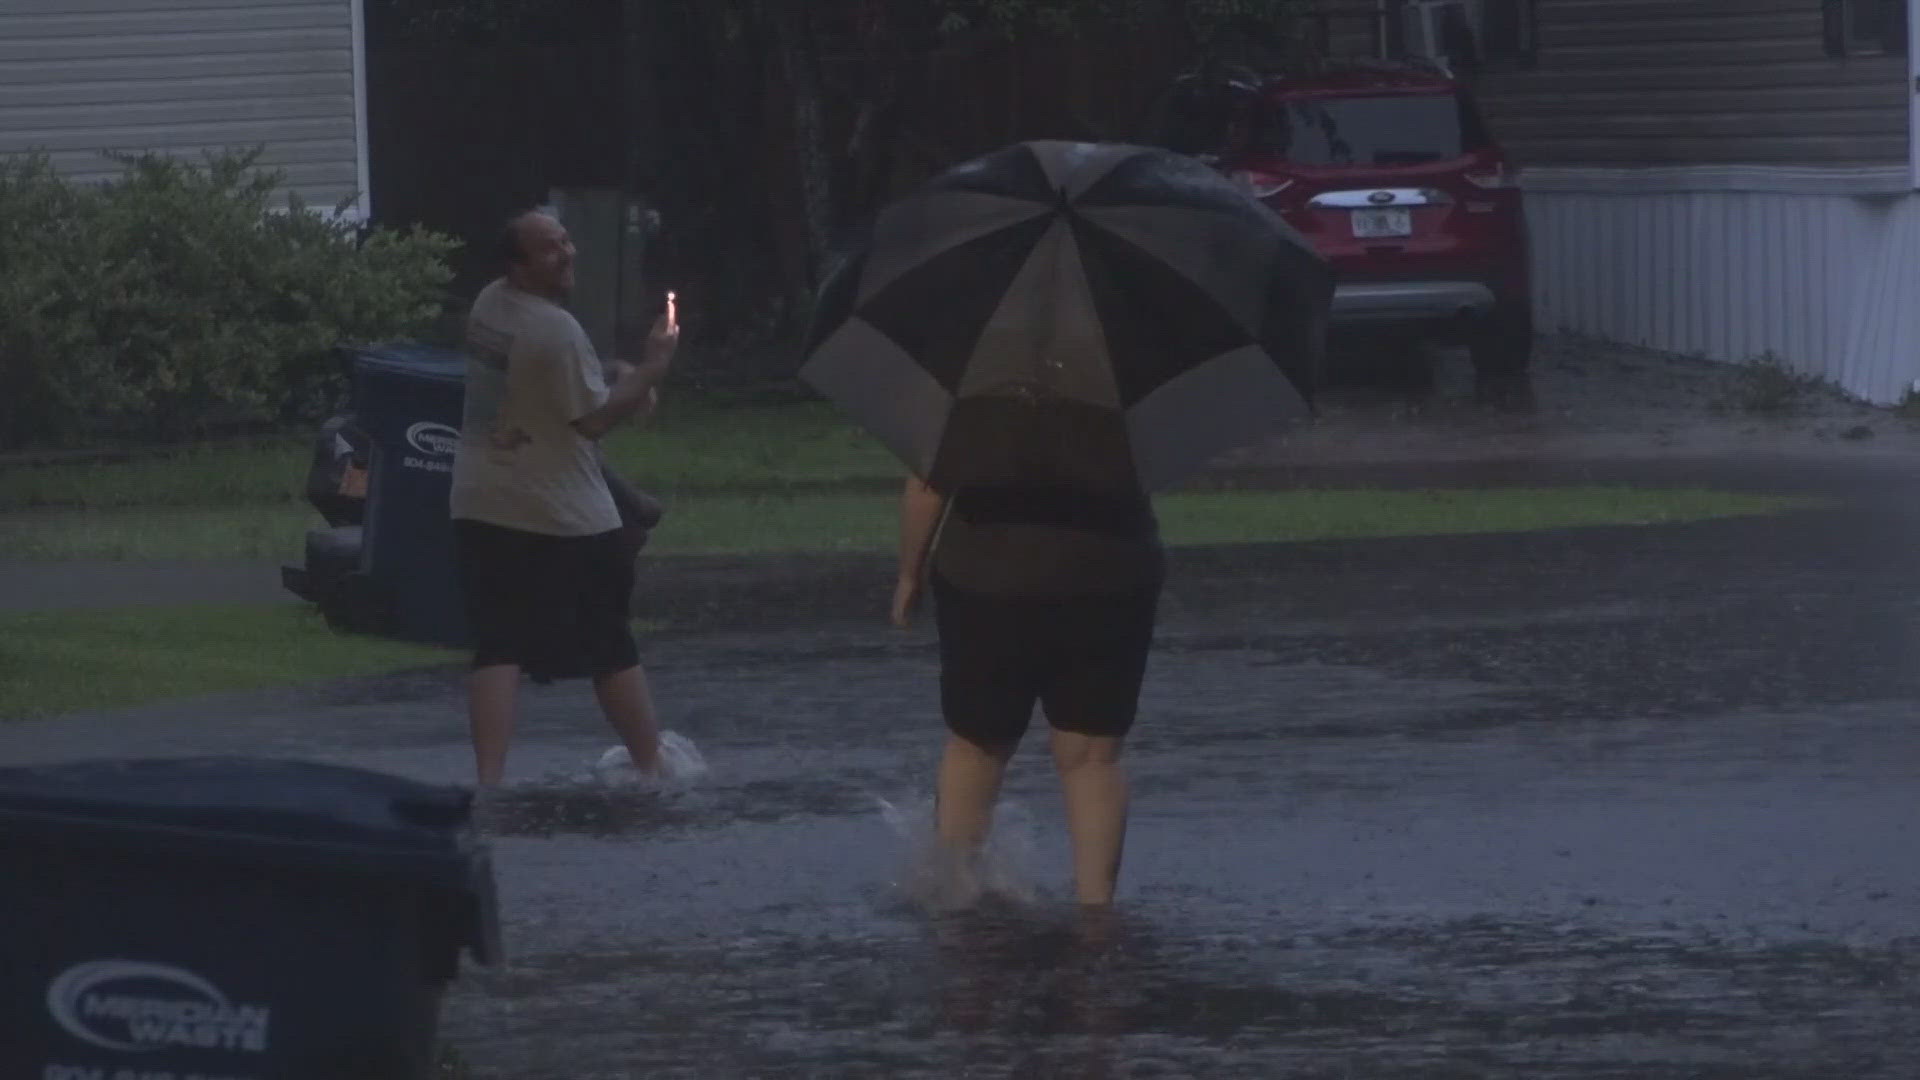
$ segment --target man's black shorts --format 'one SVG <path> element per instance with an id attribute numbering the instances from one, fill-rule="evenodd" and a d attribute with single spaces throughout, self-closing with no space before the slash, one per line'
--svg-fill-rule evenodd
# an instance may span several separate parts
<path id="1" fill-rule="evenodd" d="M 475 647 L 473 663 L 475 668 L 519 664 L 535 681 L 604 676 L 638 664 L 638 651 L 629 622 L 630 599 L 634 583 L 634 562 L 618 531 L 575 537 L 543 535 L 470 520 L 454 521 L 458 572 Z"/>
<path id="2" fill-rule="evenodd" d="M 940 641 L 942 708 L 948 727 L 959 736 L 982 746 L 1001 746 L 1017 741 L 1025 732 L 1037 701 L 1053 729 L 1100 737 L 1124 737 L 1132 727 L 1152 641 L 1160 589 L 1119 594 L 1048 597 L 994 595 L 958 589 L 935 574 L 933 588 Z"/>

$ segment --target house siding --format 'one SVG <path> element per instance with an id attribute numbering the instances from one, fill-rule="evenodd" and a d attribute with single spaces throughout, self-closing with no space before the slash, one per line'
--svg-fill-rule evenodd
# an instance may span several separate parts
<path id="1" fill-rule="evenodd" d="M 119 172 L 104 152 L 157 152 L 197 159 L 204 150 L 262 146 L 261 167 L 283 171 L 287 187 L 315 206 L 328 208 L 359 193 L 362 151 L 358 122 L 353 0 L 195 0 L 187 7 L 171 0 L 9 0 L 0 7 L 0 156 L 42 151 L 62 173 L 83 181 L 109 179 Z"/>
<path id="2" fill-rule="evenodd" d="M 1900 56 L 1829 57 L 1825 54 L 1820 0 L 1537 0 L 1538 62 L 1529 70 L 1487 72 L 1477 90 L 1491 126 L 1522 165 L 1556 167 L 1738 164 L 1845 166 L 1906 165 L 1909 159 L 1908 63 Z"/>
<path id="3" fill-rule="evenodd" d="M 1522 169 L 1533 241 L 1536 323 L 1670 352 L 1740 363 L 1768 356 L 1874 403 L 1900 401 L 1920 378 L 1920 310 L 1906 299 L 1920 273 L 1920 200 L 1913 193 L 1907 56 L 1827 56 L 1821 0 L 1538 0 L 1538 54 L 1532 68 L 1486 72 L 1477 89 L 1490 125 Z"/>
<path id="4" fill-rule="evenodd" d="M 1819 376 L 1870 402 L 1897 402 L 1920 380 L 1920 306 L 1910 303 L 1911 284 L 1920 278 L 1920 200 L 1910 196 L 1876 197 L 1820 196 L 1747 192 L 1693 192 L 1622 194 L 1547 192 L 1528 195 L 1535 263 L 1535 316 L 1543 329 L 1570 330 L 1665 351 L 1740 363 L 1771 355 L 1797 371 Z"/>

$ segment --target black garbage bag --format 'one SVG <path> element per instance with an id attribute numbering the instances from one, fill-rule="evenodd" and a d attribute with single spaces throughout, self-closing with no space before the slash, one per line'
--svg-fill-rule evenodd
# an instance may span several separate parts
<path id="1" fill-rule="evenodd" d="M 649 541 L 651 531 L 664 517 L 665 507 L 659 500 L 613 470 L 603 457 L 599 465 L 620 515 L 622 536 L 632 557 L 637 557 Z"/>
<path id="2" fill-rule="evenodd" d="M 365 433 L 357 428 L 353 413 L 333 416 L 323 424 L 316 438 L 305 489 L 309 501 L 332 528 L 364 525 L 369 444 Z"/>

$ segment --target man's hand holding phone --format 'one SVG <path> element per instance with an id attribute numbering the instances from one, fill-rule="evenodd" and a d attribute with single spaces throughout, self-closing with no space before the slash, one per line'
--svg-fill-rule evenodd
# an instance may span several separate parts
<path id="1" fill-rule="evenodd" d="M 643 364 L 649 371 L 651 383 L 639 411 L 642 416 L 649 416 L 657 409 L 659 397 L 658 384 L 663 381 L 677 352 L 680 330 L 678 322 L 676 293 L 668 291 L 665 311 L 656 321 L 648 337 Z"/>
<path id="2" fill-rule="evenodd" d="M 677 350 L 680 331 L 677 315 L 677 303 L 676 294 L 670 290 L 667 294 L 665 311 L 656 321 L 649 335 L 646 347 L 645 364 L 658 364 L 663 368 L 670 365 Z"/>
<path id="3" fill-rule="evenodd" d="M 656 321 L 647 339 L 643 357 L 637 365 L 618 360 L 609 361 L 604 366 L 610 384 L 607 399 L 600 408 L 574 422 L 575 429 L 589 439 L 599 439 L 621 421 L 635 417 L 651 415 L 658 406 L 660 385 L 666 378 L 677 350 L 680 331 L 675 293 L 668 292 L 666 310 Z"/>

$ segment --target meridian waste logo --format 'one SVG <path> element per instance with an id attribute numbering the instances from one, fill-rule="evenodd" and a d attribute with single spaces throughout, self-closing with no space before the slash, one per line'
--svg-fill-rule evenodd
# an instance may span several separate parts
<path id="1" fill-rule="evenodd" d="M 406 441 L 420 456 L 406 455 L 402 463 L 405 467 L 433 472 L 452 472 L 452 458 L 457 452 L 461 436 L 458 430 L 446 424 L 428 421 L 413 423 L 406 431 Z"/>
<path id="2" fill-rule="evenodd" d="M 61 974 L 48 986 L 47 1003 L 54 1020 L 73 1037 L 100 1048 L 124 1052 L 145 1052 L 176 1048 L 208 1049 L 263 1054 L 269 1047 L 270 1008 L 258 1005 L 237 1005 L 209 981 L 182 968 L 119 959 L 80 963 Z"/>

